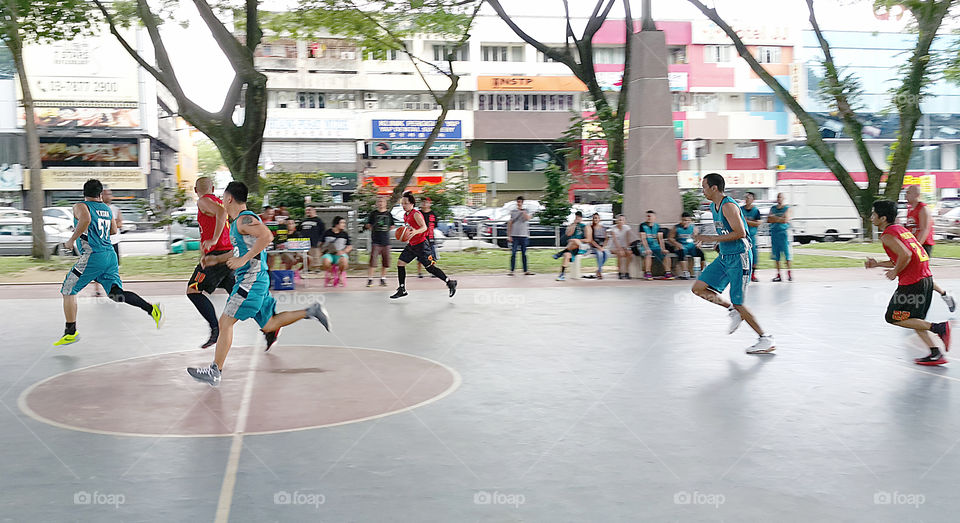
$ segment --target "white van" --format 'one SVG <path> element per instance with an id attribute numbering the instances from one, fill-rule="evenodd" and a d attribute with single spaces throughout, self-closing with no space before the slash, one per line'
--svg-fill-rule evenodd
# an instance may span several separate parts
<path id="1" fill-rule="evenodd" d="M 791 208 L 791 232 L 794 240 L 802 244 L 806 244 L 813 240 L 829 242 L 858 237 L 862 223 L 858 211 L 839 182 L 835 181 L 807 180 L 784 180 L 778 182 L 776 190 L 785 194 L 785 204 Z"/>

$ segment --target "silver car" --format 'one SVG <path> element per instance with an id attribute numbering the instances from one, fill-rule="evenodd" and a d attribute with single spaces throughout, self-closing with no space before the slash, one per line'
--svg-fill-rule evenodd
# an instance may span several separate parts
<path id="1" fill-rule="evenodd" d="M 33 242 L 32 229 L 32 220 L 28 218 L 7 218 L 0 220 L 0 255 L 31 255 Z M 48 224 L 44 228 L 46 235 L 46 244 L 51 254 L 56 255 L 78 255 L 75 245 L 66 250 L 61 244 L 70 239 L 71 233 L 62 231 L 55 227 Z"/>

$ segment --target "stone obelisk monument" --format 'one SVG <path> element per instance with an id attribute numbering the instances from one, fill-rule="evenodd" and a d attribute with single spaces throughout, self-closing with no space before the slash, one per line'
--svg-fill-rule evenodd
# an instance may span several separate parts
<path id="1" fill-rule="evenodd" d="M 654 210 L 660 223 L 670 227 L 679 221 L 682 208 L 677 176 L 678 165 L 671 110 L 672 102 L 668 81 L 668 56 L 664 33 L 656 29 L 651 13 L 650 0 L 644 0 L 641 30 L 633 34 L 630 41 L 631 55 L 629 82 L 629 124 L 625 155 L 623 211 L 629 224 L 638 224 L 644 221 L 647 209 Z"/>

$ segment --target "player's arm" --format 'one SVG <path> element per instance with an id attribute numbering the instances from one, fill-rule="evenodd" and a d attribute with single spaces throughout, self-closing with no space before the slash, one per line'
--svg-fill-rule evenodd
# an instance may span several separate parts
<path id="1" fill-rule="evenodd" d="M 511 219 L 507 221 L 506 226 L 506 232 L 507 240 L 508 242 L 512 241 L 512 238 L 511 233 L 513 220 Z"/>
<path id="2" fill-rule="evenodd" d="M 197 203 L 200 211 L 207 215 L 214 216 L 216 221 L 213 236 L 208 240 L 202 242 L 202 250 L 207 251 L 218 242 L 224 229 L 227 219 L 227 213 L 224 206 L 218 204 L 210 198 L 200 198 Z"/>
<path id="3" fill-rule="evenodd" d="M 788 207 L 780 220 L 781 223 L 789 223 L 791 216 L 792 212 L 792 208 Z"/>
<path id="4" fill-rule="evenodd" d="M 63 244 L 68 247 L 73 245 L 82 234 L 86 233 L 91 222 L 91 218 L 88 207 L 82 203 L 78 203 L 73 206 L 73 213 L 78 222 L 75 227 L 72 236 Z"/>
<path id="5" fill-rule="evenodd" d="M 682 244 L 677 240 L 676 235 L 676 231 L 677 227 L 673 227 L 670 231 L 668 238 L 668 242 L 672 245 L 677 248 L 682 248 Z"/>
<path id="6" fill-rule="evenodd" d="M 779 217 L 774 214 L 772 211 L 768 213 L 767 222 L 770 223 L 777 223 L 780 221 Z"/>
<path id="7" fill-rule="evenodd" d="M 574 233 L 576 226 L 575 222 L 567 226 L 566 231 L 566 236 L 569 237 Z"/>
<path id="8" fill-rule="evenodd" d="M 731 231 L 722 235 L 705 235 L 699 236 L 700 240 L 707 239 L 712 239 L 718 243 L 735 241 L 744 238 L 746 234 L 745 226 L 743 222 L 740 218 L 740 209 L 735 203 L 727 202 L 722 206 L 721 211 L 723 215 L 731 226 Z"/>
<path id="9" fill-rule="evenodd" d="M 916 238 L 921 245 L 925 243 L 929 235 L 930 229 L 930 210 L 928 206 L 924 206 L 921 213 L 918 215 L 919 220 Z"/>
<path id="10" fill-rule="evenodd" d="M 253 236 L 257 239 L 254 245 L 243 257 L 231 257 L 227 262 L 229 268 L 236 269 L 244 265 L 257 256 L 271 244 L 273 239 L 273 234 L 263 222 L 248 215 L 239 216 L 238 231 L 240 234 Z"/>
<path id="11" fill-rule="evenodd" d="M 895 264 L 889 259 L 884 262 L 878 262 L 876 266 L 883 267 L 892 267 L 892 269 L 886 272 L 886 278 L 893 280 L 909 265 L 913 255 L 912 251 L 902 242 L 892 235 L 882 235 L 881 240 L 884 246 L 897 253 L 897 262 Z"/>
<path id="12" fill-rule="evenodd" d="M 746 219 L 747 225 L 750 227 L 759 227 L 761 223 L 761 220 L 757 219 L 758 220 L 753 220 L 745 217 Z M 759 217 L 759 212 L 758 215 Z"/>
<path id="13" fill-rule="evenodd" d="M 118 234 L 119 228 L 118 224 L 117 224 L 116 220 L 111 220 L 110 225 L 110 233 L 111 237 L 113 235 Z"/>
<path id="14" fill-rule="evenodd" d="M 414 213 L 414 219 L 418 227 L 411 233 L 414 235 L 420 234 L 427 231 L 427 226 L 422 213 Z"/>

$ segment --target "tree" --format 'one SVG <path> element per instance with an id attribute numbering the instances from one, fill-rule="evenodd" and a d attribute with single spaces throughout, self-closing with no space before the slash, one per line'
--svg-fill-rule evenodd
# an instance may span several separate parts
<path id="1" fill-rule="evenodd" d="M 453 215 L 452 207 L 465 204 L 468 188 L 468 178 L 465 171 L 470 168 L 471 158 L 467 152 L 461 152 L 447 158 L 444 165 L 445 178 L 443 182 L 426 186 L 423 191 L 422 197 L 429 197 L 432 202 L 431 210 L 442 220 L 448 218 Z M 451 173 L 463 173 L 463 176 L 451 177 Z"/>
<path id="2" fill-rule="evenodd" d="M 538 213 L 541 224 L 545 225 L 558 226 L 563 224 L 569 215 L 572 205 L 569 200 L 570 176 L 555 163 L 551 162 L 543 172 L 546 179 L 546 185 L 541 202 L 543 208 Z"/>
<path id="3" fill-rule="evenodd" d="M 306 197 L 310 196 L 312 204 L 322 204 L 331 200 L 325 188 L 319 184 L 311 184 L 306 181 L 307 176 L 324 176 L 324 173 L 307 175 L 296 173 L 276 173 L 265 179 L 264 190 L 270 197 L 270 204 L 274 207 L 286 207 L 294 219 L 301 219 L 304 215 Z"/>
<path id="4" fill-rule="evenodd" d="M 499 0 L 486 0 L 504 22 L 523 40 L 551 59 L 566 65 L 577 78 L 586 85 L 589 95 L 595 106 L 595 118 L 601 127 L 608 146 L 608 169 L 612 191 L 623 194 L 624 157 L 625 153 L 624 130 L 625 119 L 628 109 L 628 92 L 631 50 L 630 43 L 633 33 L 633 22 L 629 0 L 622 0 L 625 11 L 625 55 L 623 79 L 615 107 L 608 101 L 597 79 L 593 55 L 593 38 L 606 19 L 616 0 L 598 0 L 586 24 L 581 36 L 577 37 L 572 27 L 568 0 L 562 0 L 566 19 L 566 29 L 564 47 L 559 49 L 551 47 L 535 39 L 518 26 L 505 11 Z"/>
<path id="5" fill-rule="evenodd" d="M 30 43 L 45 43 L 53 41 L 70 39 L 91 27 L 87 13 L 86 1 L 81 0 L 4 0 L 0 7 L 0 37 L 9 49 L 19 78 L 25 115 L 25 130 L 27 145 L 28 166 L 30 170 L 29 206 L 32 218 L 32 257 L 48 260 L 50 254 L 47 248 L 42 210 L 44 202 L 44 194 L 42 184 L 42 166 L 39 137 L 37 131 L 33 98 L 28 79 L 28 74 L 23 56 L 23 45 Z"/>
<path id="6" fill-rule="evenodd" d="M 233 178 L 243 181 L 254 193 L 259 191 L 260 181 L 258 166 L 267 111 L 266 76 L 255 69 L 254 54 L 263 37 L 257 0 L 244 0 L 243 7 L 233 10 L 230 5 L 217 4 L 218 11 L 205 0 L 192 0 L 201 18 L 233 68 L 235 73 L 221 108 L 216 111 L 206 110 L 189 98 L 182 88 L 160 32 L 160 26 L 166 18 L 162 14 L 171 2 L 164 0 L 160 14 L 154 13 L 147 0 L 136 0 L 106 3 L 100 0 L 94 0 L 110 31 L 134 60 L 170 92 L 176 102 L 178 114 L 214 142 Z M 146 29 L 154 50 L 154 61 L 149 60 L 140 54 L 120 33 L 120 28 L 141 23 Z M 237 23 L 247 31 L 242 42 L 229 30 L 220 17 L 233 17 L 235 12 L 240 19 Z M 235 121 L 236 107 L 242 107 L 242 115 Z"/>
<path id="7" fill-rule="evenodd" d="M 393 206 L 400 198 L 438 136 L 448 113 L 453 104 L 461 75 L 455 71 L 453 63 L 457 53 L 470 37 L 470 30 L 482 4 L 482 0 L 370 0 L 360 3 L 353 0 L 299 0 L 299 9 L 291 13 L 282 13 L 272 17 L 268 26 L 280 32 L 286 32 L 296 37 L 314 36 L 321 31 L 327 31 L 338 36 L 355 40 L 359 46 L 375 56 L 388 52 L 399 52 L 409 57 L 417 73 L 440 108 L 440 114 L 419 152 L 411 161 L 390 197 L 389 206 Z M 405 41 L 423 34 L 429 34 L 438 39 L 455 38 L 446 50 L 446 67 L 427 59 L 417 56 L 405 45 Z M 436 74 L 442 74 L 450 84 L 442 94 L 432 88 L 423 69 Z"/>
<path id="8" fill-rule="evenodd" d="M 210 139 L 202 139 L 197 142 L 198 158 L 198 170 L 200 174 L 207 176 L 213 176 L 223 165 L 223 160 L 221 155 L 215 144 Z"/>
<path id="9" fill-rule="evenodd" d="M 866 188 L 860 188 L 820 134 L 818 123 L 778 81 L 751 54 L 733 28 L 719 15 L 716 9 L 708 7 L 698 0 L 688 0 L 727 34 L 734 44 L 738 53 L 775 94 L 798 118 L 806 131 L 806 142 L 835 176 L 856 206 L 861 217 L 864 232 L 872 229 L 870 218 L 873 202 L 880 196 L 897 202 L 913 146 L 913 136 L 921 115 L 920 100 L 936 70 L 936 58 L 931 55 L 931 46 L 944 19 L 953 4 L 954 0 L 912 0 L 902 1 L 884 0 L 875 2 L 879 6 L 902 5 L 914 18 L 917 41 L 904 67 L 900 85 L 892 92 L 892 102 L 899 115 L 900 123 L 897 140 L 885 179 L 886 185 L 881 193 L 880 186 L 885 174 L 871 157 L 864 140 L 863 127 L 857 116 L 857 98 L 860 92 L 858 79 L 846 72 L 834 62 L 830 46 L 819 27 L 813 5 L 813 0 L 806 0 L 810 22 L 823 54 L 822 64 L 824 75 L 819 87 L 821 96 L 825 97 L 842 120 L 845 134 L 851 137 L 868 179 Z"/>

